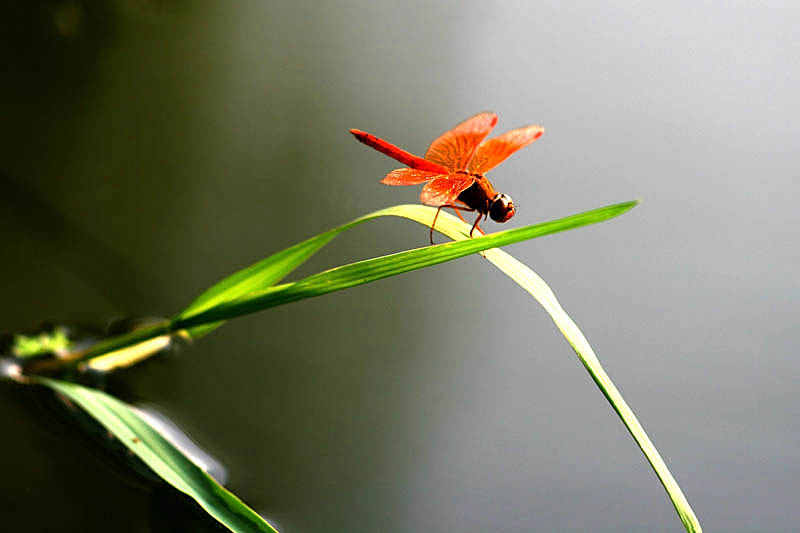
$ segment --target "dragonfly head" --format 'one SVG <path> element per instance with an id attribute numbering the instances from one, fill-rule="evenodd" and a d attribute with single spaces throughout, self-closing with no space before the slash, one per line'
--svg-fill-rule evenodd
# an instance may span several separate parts
<path id="1" fill-rule="evenodd" d="M 511 198 L 504 194 L 496 194 L 491 200 L 489 208 L 489 216 L 495 221 L 500 223 L 505 222 L 515 215 L 516 209 Z"/>

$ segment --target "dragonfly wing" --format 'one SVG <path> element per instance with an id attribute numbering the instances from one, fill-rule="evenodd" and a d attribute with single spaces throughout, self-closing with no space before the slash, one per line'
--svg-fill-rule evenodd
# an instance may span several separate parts
<path id="1" fill-rule="evenodd" d="M 515 129 L 497 137 L 482 142 L 477 148 L 474 155 L 469 164 L 469 171 L 482 174 L 487 172 L 499 164 L 516 151 L 538 139 L 542 135 L 544 130 L 541 126 L 535 125 L 531 125 L 526 127 Z"/>
<path id="2" fill-rule="evenodd" d="M 420 198 L 422 203 L 428 205 L 437 207 L 445 205 L 452 205 L 456 200 L 458 195 L 474 183 L 474 179 L 469 176 L 460 176 L 456 177 L 448 176 L 441 176 L 433 179 L 422 189 Z"/>
<path id="3" fill-rule="evenodd" d="M 494 113 L 484 112 L 476 115 L 468 119 L 449 131 L 445 133 L 432 142 L 425 155 L 425 159 L 443 166 L 452 171 L 465 170 L 479 145 L 494 127 L 497 121 L 497 117 Z"/>
<path id="4" fill-rule="evenodd" d="M 397 186 L 402 185 L 415 185 L 426 182 L 438 177 L 447 176 L 442 174 L 439 172 L 435 172 L 410 168 L 401 168 L 391 172 L 380 182 L 387 185 L 393 185 Z"/>

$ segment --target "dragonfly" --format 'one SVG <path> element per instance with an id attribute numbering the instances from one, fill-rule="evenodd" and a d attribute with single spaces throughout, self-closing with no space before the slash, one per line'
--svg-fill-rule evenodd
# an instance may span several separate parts
<path id="1" fill-rule="evenodd" d="M 508 221 L 516 212 L 516 208 L 510 196 L 498 193 L 485 175 L 513 153 L 540 138 L 544 130 L 540 125 L 531 125 L 511 130 L 499 136 L 485 140 L 498 121 L 497 114 L 490 112 L 481 112 L 467 119 L 434 140 L 422 158 L 417 156 L 373 135 L 357 129 L 350 130 L 357 140 L 408 166 L 392 171 L 380 182 L 387 185 L 402 186 L 425 184 L 421 192 L 420 200 L 424 204 L 438 208 L 430 229 L 430 241 L 433 245 L 433 231 L 441 208 L 452 208 L 463 222 L 467 222 L 460 212 L 478 212 L 470 231 L 470 238 L 476 229 L 485 235 L 478 223 L 489 218 L 500 223 Z"/>

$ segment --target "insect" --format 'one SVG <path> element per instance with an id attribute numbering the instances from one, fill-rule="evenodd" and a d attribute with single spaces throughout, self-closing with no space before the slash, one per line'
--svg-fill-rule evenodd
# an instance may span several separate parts
<path id="1" fill-rule="evenodd" d="M 478 213 L 470 231 L 470 238 L 476 229 L 484 234 L 478 223 L 490 217 L 501 224 L 515 215 L 516 207 L 508 195 L 497 193 L 485 174 L 503 161 L 514 152 L 538 139 L 544 132 L 542 126 L 532 125 L 512 130 L 492 139 L 484 140 L 497 123 L 497 116 L 490 112 L 484 112 L 471 117 L 440 136 L 432 142 L 422 159 L 382 139 L 357 129 L 350 130 L 357 140 L 408 166 L 391 172 L 380 182 L 389 185 L 416 185 L 425 183 L 420 196 L 421 203 L 438 208 L 430 230 L 430 240 L 433 245 L 433 231 L 441 208 L 452 208 L 463 221 L 461 211 Z"/>

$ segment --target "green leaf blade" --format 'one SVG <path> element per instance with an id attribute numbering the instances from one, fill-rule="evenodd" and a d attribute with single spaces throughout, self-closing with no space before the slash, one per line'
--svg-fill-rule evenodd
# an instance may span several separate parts
<path id="1" fill-rule="evenodd" d="M 230 300 L 256 289 L 271 285 L 286 276 L 295 268 L 306 260 L 335 236 L 332 230 L 306 240 L 270 256 L 225 278 L 205 291 L 180 314 L 187 314 L 210 308 L 223 301 Z"/>
<path id="2" fill-rule="evenodd" d="M 606 220 L 619 215 L 635 206 L 637 202 L 626 202 L 535 225 L 496 233 L 472 239 L 468 238 L 470 226 L 448 214 L 440 214 L 435 229 L 456 240 L 445 244 L 407 251 L 357 262 L 313 275 L 297 282 L 267 288 L 228 302 L 206 312 L 185 319 L 187 324 L 212 320 L 216 317 L 228 318 L 358 285 L 480 252 L 528 292 L 543 306 L 574 350 L 582 363 L 623 422 L 651 465 L 671 500 L 686 530 L 691 533 L 700 533 L 702 529 L 692 509 L 660 455 L 630 408 L 603 368 L 581 331 L 562 308 L 549 286 L 533 271 L 497 247 Z M 432 220 L 432 211 L 422 206 L 399 206 L 394 210 L 383 210 L 385 215 L 402 216 L 428 226 Z"/>
<path id="3" fill-rule="evenodd" d="M 205 291 L 177 316 L 182 317 L 192 316 L 222 303 L 230 301 L 256 290 L 264 289 L 278 282 L 298 267 L 339 234 L 361 223 L 385 215 L 395 209 L 390 207 L 366 215 L 340 226 L 305 240 L 278 252 L 225 278 Z M 191 337 L 196 338 L 204 335 L 220 326 L 223 322 L 209 323 L 189 329 Z"/>
<path id="4" fill-rule="evenodd" d="M 184 311 L 173 321 L 173 328 L 188 328 L 219 321 L 283 304 L 332 292 L 456 259 L 493 248 L 507 245 L 550 234 L 604 221 L 620 215 L 635 206 L 637 202 L 625 202 L 534 225 L 503 231 L 472 239 L 466 239 L 415 249 L 357 262 L 318 273 L 296 282 L 261 289 L 205 309 Z M 436 209 L 419 205 L 404 205 L 378 211 L 335 229 L 337 234 L 356 225 L 379 216 L 397 216 L 411 219 L 425 225 L 431 225 Z M 457 220 L 450 215 L 440 214 L 436 230 L 443 231 L 445 225 L 449 226 Z M 459 227 L 470 227 L 458 220 Z"/>
<path id="5" fill-rule="evenodd" d="M 74 383 L 44 378 L 35 378 L 37 382 L 59 392 L 81 407 L 146 464 L 160 477 L 175 488 L 191 497 L 219 522 L 235 532 L 257 532 L 278 533 L 270 524 L 212 478 L 183 454 L 125 403 L 96 389 L 91 389 Z"/>
<path id="6" fill-rule="evenodd" d="M 638 420 L 608 375 L 582 332 L 561 306 L 553 292 L 541 277 L 525 265 L 502 250 L 494 249 L 485 252 L 485 257 L 529 293 L 542 305 L 573 349 L 581 362 L 630 433 L 650 464 L 669 496 L 677 513 L 687 532 L 692 533 L 702 533 L 702 528 L 688 501 L 657 450 Z M 439 229 L 453 239 L 468 239 L 468 226 L 454 217 L 446 217 Z"/>
<path id="7" fill-rule="evenodd" d="M 497 247 L 610 219 L 623 213 L 635 206 L 638 202 L 625 202 L 540 224 L 496 233 L 473 239 L 467 238 L 470 226 L 446 213 L 441 213 L 435 229 L 457 241 L 356 262 L 313 275 L 299 281 L 276 286 L 271 286 L 340 233 L 361 223 L 382 216 L 397 216 L 414 220 L 426 226 L 431 224 L 435 210 L 419 205 L 396 206 L 377 211 L 295 245 L 227 278 L 204 293 L 165 327 L 161 325 L 158 330 L 174 331 L 181 328 L 212 329 L 229 318 L 358 285 L 480 252 L 533 296 L 545 308 L 641 449 L 665 488 L 687 531 L 700 533 L 702 529 L 687 500 L 644 430 L 602 367 L 594 352 L 577 326 L 561 307 L 552 291 L 540 277 L 521 263 Z M 118 346 L 128 344 L 130 339 L 110 340 L 109 345 Z"/>

